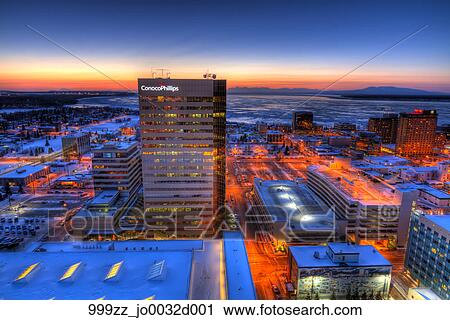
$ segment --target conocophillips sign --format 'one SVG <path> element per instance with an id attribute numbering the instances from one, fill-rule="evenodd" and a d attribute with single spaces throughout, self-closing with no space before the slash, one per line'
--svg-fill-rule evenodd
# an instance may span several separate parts
<path id="1" fill-rule="evenodd" d="M 143 91 L 168 91 L 175 92 L 179 91 L 179 87 L 172 86 L 170 85 L 166 86 L 166 85 L 155 86 L 151 86 L 141 85 L 140 89 Z"/>

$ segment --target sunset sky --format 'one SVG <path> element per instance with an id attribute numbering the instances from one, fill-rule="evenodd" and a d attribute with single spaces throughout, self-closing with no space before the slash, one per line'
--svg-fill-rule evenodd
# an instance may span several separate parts
<path id="1" fill-rule="evenodd" d="M 425 89 L 450 93 L 450 1 L 383 1 L 327 1 L 321 0 L 275 1 L 154 1 L 150 0 L 142 1 L 7 1 L 0 2 L 0 90 L 97 89 L 124 89 L 26 27 L 30 25 L 81 58 L 131 89 L 136 89 L 136 78 L 150 76 L 151 67 L 170 69 L 173 78 L 199 78 L 207 69 L 228 80 L 229 86 L 322 88 L 361 63 L 423 26 L 428 25 L 423 31 L 368 64 L 335 85 L 333 89 L 359 88 L 369 86 L 398 86 Z"/>

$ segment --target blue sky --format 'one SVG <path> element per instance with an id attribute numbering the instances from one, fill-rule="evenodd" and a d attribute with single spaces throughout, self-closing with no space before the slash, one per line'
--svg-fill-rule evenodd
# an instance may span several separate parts
<path id="1" fill-rule="evenodd" d="M 208 68 L 237 85 L 283 87 L 322 87 L 365 60 L 386 48 L 423 25 L 429 25 L 426 29 L 345 79 L 336 88 L 358 87 L 370 85 L 396 85 L 438 90 L 450 92 L 450 42 L 447 38 L 450 33 L 450 1 L 304 1 L 148 1 L 35 1 L 3 1 L 0 5 L 0 80 L 0 88 L 26 86 L 25 79 L 33 79 L 33 84 L 52 87 L 70 83 L 108 86 L 101 76 L 30 30 L 25 25 L 30 25 L 97 67 L 121 81 L 133 82 L 137 76 L 147 76 L 151 67 L 165 67 L 170 69 L 174 76 L 182 77 L 200 74 Z"/>

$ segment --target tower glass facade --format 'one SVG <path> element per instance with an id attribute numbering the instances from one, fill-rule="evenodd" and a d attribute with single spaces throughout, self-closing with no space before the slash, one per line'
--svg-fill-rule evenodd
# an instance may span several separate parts
<path id="1" fill-rule="evenodd" d="M 226 80 L 198 79 L 183 80 L 179 79 L 138 79 L 142 149 L 142 160 L 145 216 L 149 231 L 157 238 L 178 237 L 182 238 L 207 236 L 214 228 L 215 219 L 224 205 L 225 197 L 225 137 L 226 115 Z"/>

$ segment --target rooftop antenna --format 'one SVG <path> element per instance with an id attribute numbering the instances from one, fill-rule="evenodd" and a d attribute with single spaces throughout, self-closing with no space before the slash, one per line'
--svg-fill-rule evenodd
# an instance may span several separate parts
<path id="1" fill-rule="evenodd" d="M 216 79 L 217 75 L 216 77 L 216 74 L 211 73 L 210 74 L 209 69 L 207 69 L 206 73 L 203 74 L 203 78 L 206 79 Z"/>
<path id="2" fill-rule="evenodd" d="M 163 79 L 165 78 L 169 79 L 171 74 L 169 70 L 170 69 L 160 68 L 151 68 L 152 77 L 155 79 L 155 78 L 159 78 Z"/>

